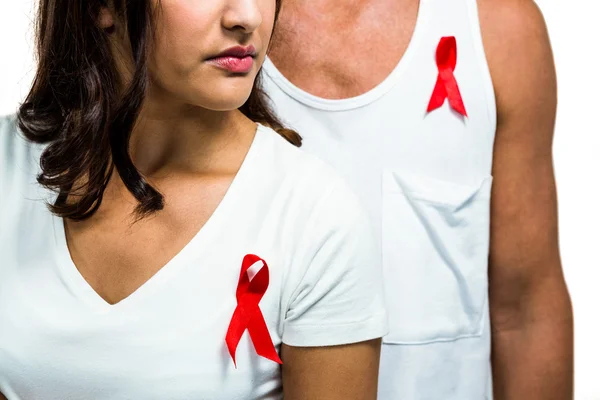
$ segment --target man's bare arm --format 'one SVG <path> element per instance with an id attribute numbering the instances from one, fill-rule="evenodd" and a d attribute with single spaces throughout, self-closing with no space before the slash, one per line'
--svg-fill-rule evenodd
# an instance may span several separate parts
<path id="1" fill-rule="evenodd" d="M 571 305 L 562 271 L 558 245 L 557 205 L 552 156 L 552 144 L 556 107 L 556 80 L 552 53 L 543 17 L 533 0 L 479 0 L 480 15 L 485 46 L 495 88 L 498 108 L 498 126 L 494 151 L 490 267 L 490 309 L 492 321 L 492 357 L 495 400 L 566 400 L 573 398 L 573 321 Z"/>

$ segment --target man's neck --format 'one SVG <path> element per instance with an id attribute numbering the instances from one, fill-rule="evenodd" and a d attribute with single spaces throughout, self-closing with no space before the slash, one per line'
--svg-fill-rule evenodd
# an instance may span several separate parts
<path id="1" fill-rule="evenodd" d="M 322 11 L 331 12 L 342 11 L 350 9 L 359 9 L 371 5 L 378 0 L 285 0 L 282 7 L 292 7 L 298 9 L 313 9 L 317 11 Z"/>
<path id="2" fill-rule="evenodd" d="M 416 23 L 419 0 L 375 0 L 371 1 L 357 0 L 342 1 L 328 0 L 316 0 L 316 3 L 298 0 L 284 3 L 273 39 L 269 55 L 276 66 L 293 84 L 316 96 L 331 99 L 339 99 L 357 96 L 377 86 L 388 76 L 398 63 L 409 43 Z"/>
<path id="3" fill-rule="evenodd" d="M 349 23 L 368 9 L 383 1 L 381 0 L 314 0 L 309 1 L 303 0 L 284 0 L 282 7 L 282 14 L 284 19 L 288 20 L 290 18 L 305 18 L 319 20 L 325 22 L 339 21 Z"/>

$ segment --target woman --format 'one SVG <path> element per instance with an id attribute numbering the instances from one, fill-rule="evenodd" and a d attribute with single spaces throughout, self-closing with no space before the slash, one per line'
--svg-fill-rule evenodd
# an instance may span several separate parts
<path id="1" fill-rule="evenodd" d="M 337 176 L 321 162 L 297 149 L 301 138 L 284 128 L 268 109 L 256 79 L 266 52 L 279 5 L 275 0 L 139 0 L 108 2 L 104 0 L 41 0 L 38 22 L 38 72 L 31 92 L 16 117 L 0 121 L 0 391 L 8 399 L 328 399 L 375 399 L 380 337 L 386 332 L 377 255 L 373 249 L 369 225 L 355 198 Z"/>

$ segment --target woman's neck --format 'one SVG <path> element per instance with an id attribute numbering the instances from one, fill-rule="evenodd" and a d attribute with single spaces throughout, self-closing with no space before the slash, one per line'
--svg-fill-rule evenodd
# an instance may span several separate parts
<path id="1" fill-rule="evenodd" d="M 208 172 L 213 169 L 228 169 L 228 152 L 236 159 L 235 153 L 241 152 L 245 154 L 252 141 L 257 125 L 238 110 L 218 112 L 185 105 L 178 109 L 161 107 L 148 104 L 144 106 L 130 140 L 130 151 L 134 164 L 145 176 L 157 178 L 179 172 L 196 173 Z"/>

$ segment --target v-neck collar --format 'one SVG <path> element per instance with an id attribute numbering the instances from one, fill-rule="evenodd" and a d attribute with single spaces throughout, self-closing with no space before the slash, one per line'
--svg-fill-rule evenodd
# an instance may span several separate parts
<path id="1" fill-rule="evenodd" d="M 185 246 L 150 278 L 127 297 L 115 304 L 110 304 L 95 291 L 82 275 L 73 261 L 68 246 L 63 218 L 51 215 L 56 239 L 54 257 L 56 264 L 65 284 L 75 297 L 83 302 L 89 307 L 99 313 L 113 312 L 118 309 L 123 309 L 155 292 L 185 265 L 187 260 L 198 256 L 201 252 L 206 250 L 205 242 L 218 233 L 219 227 L 225 225 L 226 219 L 235 205 L 244 199 L 244 190 L 252 187 L 247 182 L 264 141 L 269 132 L 261 125 L 257 125 L 255 136 L 241 165 L 224 196 L 208 220 Z"/>

